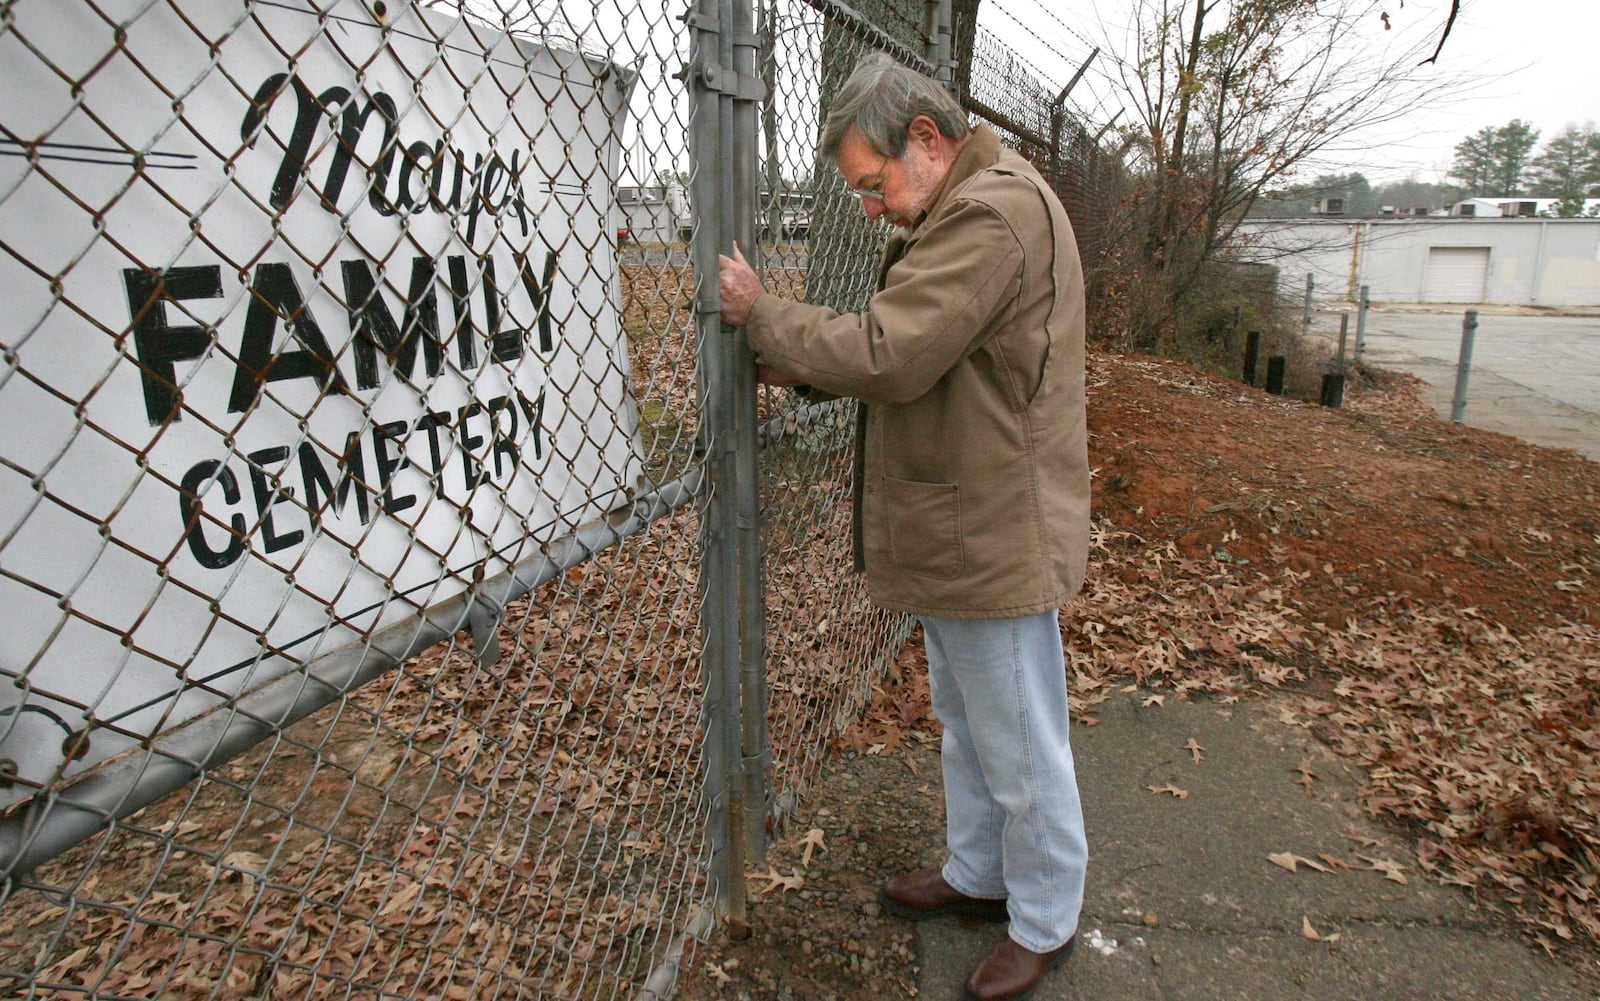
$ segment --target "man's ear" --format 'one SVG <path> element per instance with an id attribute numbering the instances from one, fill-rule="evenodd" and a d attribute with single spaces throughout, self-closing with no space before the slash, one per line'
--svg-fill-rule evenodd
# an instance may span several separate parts
<path id="1" fill-rule="evenodd" d="M 936 148 L 942 136 L 937 126 L 928 115 L 919 115 L 913 118 L 908 128 L 908 134 L 910 141 L 917 144 L 930 151 Z"/>

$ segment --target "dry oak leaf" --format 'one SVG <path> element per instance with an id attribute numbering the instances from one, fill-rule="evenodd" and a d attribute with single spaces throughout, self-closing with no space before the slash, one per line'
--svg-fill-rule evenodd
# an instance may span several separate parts
<path id="1" fill-rule="evenodd" d="M 760 893 L 765 895 L 780 887 L 786 893 L 791 890 L 799 889 L 805 885 L 804 876 L 798 872 L 788 876 L 784 875 L 771 866 L 766 873 L 757 874 L 754 878 L 768 880 L 768 884 Z"/>
<path id="2" fill-rule="evenodd" d="M 1317 777 L 1311 769 L 1309 761 L 1302 761 L 1295 770 L 1300 776 L 1294 783 L 1304 787 L 1306 796 L 1315 798 L 1315 792 L 1313 786 L 1314 781 Z"/>
<path id="3" fill-rule="evenodd" d="M 1270 854 L 1267 857 L 1269 861 L 1291 872 L 1297 872 L 1297 865 L 1302 864 L 1314 870 L 1325 873 L 1334 871 L 1329 867 L 1317 862 L 1291 853 L 1285 852 Z"/>
<path id="4" fill-rule="evenodd" d="M 1163 787 L 1147 786 L 1147 790 L 1153 794 L 1168 794 L 1180 799 L 1186 799 L 1189 795 L 1188 791 L 1181 789 L 1170 783 Z"/>
<path id="5" fill-rule="evenodd" d="M 812 857 L 813 851 L 819 849 L 827 854 L 827 849 L 824 843 L 825 832 L 820 828 L 811 828 L 801 841 L 804 847 L 802 859 L 802 868 L 808 869 Z"/>
<path id="6" fill-rule="evenodd" d="M 1150 695 L 1141 702 L 1141 707 L 1149 707 L 1153 705 L 1164 708 L 1164 695 Z"/>
<path id="7" fill-rule="evenodd" d="M 1302 936 L 1310 941 L 1326 942 L 1330 943 L 1339 941 L 1341 937 L 1340 933 L 1334 933 L 1327 935 L 1323 935 L 1317 932 L 1310 922 L 1308 916 L 1303 915 Z"/>
<path id="8" fill-rule="evenodd" d="M 1408 881 L 1404 874 L 1404 866 L 1392 860 L 1382 859 L 1377 859 L 1367 856 L 1358 854 L 1357 857 L 1368 863 L 1371 870 L 1384 873 L 1385 879 L 1393 881 L 1403 885 L 1408 885 Z"/>
<path id="9" fill-rule="evenodd" d="M 1192 754 L 1194 763 L 1198 764 L 1202 762 L 1204 749 L 1192 736 L 1184 745 L 1184 749 L 1189 751 Z"/>

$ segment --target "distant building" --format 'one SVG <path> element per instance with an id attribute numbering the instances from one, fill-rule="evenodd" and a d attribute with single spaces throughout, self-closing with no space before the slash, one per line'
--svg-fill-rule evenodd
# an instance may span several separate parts
<path id="1" fill-rule="evenodd" d="M 665 184 L 646 186 L 618 185 L 615 223 L 620 240 L 657 243 L 669 243 L 682 238 L 692 224 L 684 185 L 674 180 Z"/>
<path id="2" fill-rule="evenodd" d="M 1520 218 L 1547 217 L 1554 214 L 1560 198 L 1521 196 L 1503 196 L 1499 197 L 1474 197 L 1457 202 L 1449 207 L 1448 214 L 1453 217 L 1488 218 Z M 1584 202 L 1584 215 L 1600 214 L 1600 198 L 1586 198 Z"/>
<path id="3" fill-rule="evenodd" d="M 640 186 L 618 185 L 615 223 L 619 241 L 656 243 L 687 242 L 692 235 L 693 217 L 685 186 L 675 180 L 662 185 Z M 813 195 L 798 191 L 782 191 L 776 207 L 782 239 L 804 240 L 809 234 L 813 208 Z M 758 196 L 761 239 L 768 239 L 773 206 L 766 191 L 762 190 Z"/>
<path id="4" fill-rule="evenodd" d="M 1483 218 L 1443 217 L 1353 219 L 1321 218 L 1245 220 L 1232 237 L 1235 260 L 1275 266 L 1285 294 L 1302 295 L 1308 274 L 1313 280 L 1313 296 L 1320 301 L 1354 301 L 1365 284 L 1373 302 L 1542 305 L 1551 306 L 1600 306 L 1600 218 L 1553 218 L 1498 215 Z M 1488 206 L 1500 214 L 1502 202 L 1555 201 L 1534 199 L 1499 199 Z"/>

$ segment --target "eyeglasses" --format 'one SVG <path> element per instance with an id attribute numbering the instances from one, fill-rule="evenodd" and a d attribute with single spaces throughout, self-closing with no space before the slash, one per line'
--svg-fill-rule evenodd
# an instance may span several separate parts
<path id="1" fill-rule="evenodd" d="M 847 185 L 845 190 L 851 196 L 859 201 L 873 200 L 881 202 L 885 199 L 884 187 L 888 180 L 884 173 L 884 169 L 891 157 L 884 154 L 878 170 L 869 178 L 869 182 L 859 186 Z"/>

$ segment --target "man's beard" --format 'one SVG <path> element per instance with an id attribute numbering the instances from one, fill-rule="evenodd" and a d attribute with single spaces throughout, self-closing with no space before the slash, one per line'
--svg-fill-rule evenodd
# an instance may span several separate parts
<path id="1" fill-rule="evenodd" d="M 936 193 L 940 188 L 944 175 L 936 175 L 921 162 L 914 162 L 908 169 L 909 175 L 908 180 L 914 189 L 922 192 L 921 196 L 914 202 L 909 213 L 903 215 L 896 213 L 889 215 L 889 221 L 904 234 L 915 228 L 924 218 Z"/>

